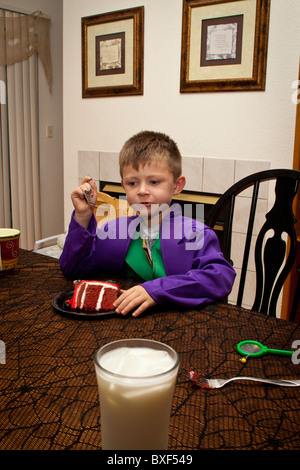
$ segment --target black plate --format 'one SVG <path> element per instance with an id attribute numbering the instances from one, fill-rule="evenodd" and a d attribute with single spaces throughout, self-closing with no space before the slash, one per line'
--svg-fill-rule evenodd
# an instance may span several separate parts
<path id="1" fill-rule="evenodd" d="M 65 301 L 72 298 L 74 292 L 74 288 L 70 290 L 67 290 L 55 296 L 52 302 L 53 307 L 59 312 L 67 316 L 75 318 L 86 319 L 103 319 L 110 316 L 114 315 L 116 311 L 92 312 L 84 312 L 76 311 L 71 309 L 66 306 Z"/>

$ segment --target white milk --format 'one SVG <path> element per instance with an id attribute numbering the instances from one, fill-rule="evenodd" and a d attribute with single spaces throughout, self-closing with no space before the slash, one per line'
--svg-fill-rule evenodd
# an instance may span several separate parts
<path id="1" fill-rule="evenodd" d="M 174 388 L 178 370 L 178 363 L 177 354 L 170 348 L 173 353 L 173 357 L 165 350 L 160 350 L 144 347 L 118 347 L 102 355 L 99 360 L 100 366 L 96 368 L 100 399 L 102 435 L 102 446 L 103 450 L 142 449 L 167 449 L 170 414 Z M 169 346 L 162 345 L 166 350 Z"/>

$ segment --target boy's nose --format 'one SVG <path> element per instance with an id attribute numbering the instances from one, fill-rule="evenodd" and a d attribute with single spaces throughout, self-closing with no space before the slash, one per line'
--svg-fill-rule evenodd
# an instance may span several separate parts
<path id="1" fill-rule="evenodd" d="M 144 195 L 149 193 L 147 184 L 145 183 L 141 183 L 139 186 L 139 195 Z"/>

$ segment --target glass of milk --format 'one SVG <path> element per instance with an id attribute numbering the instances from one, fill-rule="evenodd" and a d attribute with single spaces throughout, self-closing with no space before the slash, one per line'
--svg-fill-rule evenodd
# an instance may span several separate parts
<path id="1" fill-rule="evenodd" d="M 102 445 L 102 450 L 165 450 L 168 446 L 168 439 L 170 415 L 174 389 L 179 366 L 179 356 L 176 351 L 167 345 L 156 341 L 145 339 L 125 339 L 106 344 L 96 352 L 94 359 L 99 392 L 101 417 Z"/>

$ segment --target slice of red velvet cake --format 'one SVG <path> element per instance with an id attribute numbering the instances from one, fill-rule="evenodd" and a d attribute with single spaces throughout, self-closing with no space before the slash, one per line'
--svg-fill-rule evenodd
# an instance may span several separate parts
<path id="1" fill-rule="evenodd" d="M 110 311 L 114 310 L 113 304 L 117 297 L 120 290 L 119 286 L 113 283 L 98 281 L 74 281 L 75 289 L 72 299 L 69 300 L 65 303 L 69 304 L 70 308 L 74 310 L 78 310 L 92 312 Z"/>

